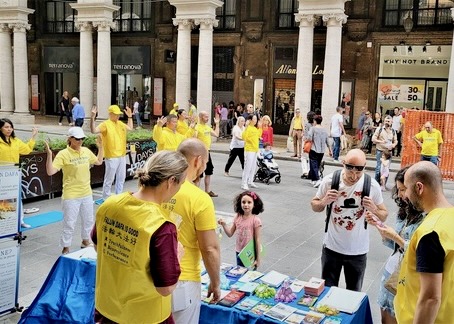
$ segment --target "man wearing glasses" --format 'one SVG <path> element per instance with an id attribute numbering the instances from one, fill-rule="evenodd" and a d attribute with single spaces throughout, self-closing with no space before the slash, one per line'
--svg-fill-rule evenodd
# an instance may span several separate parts
<path id="1" fill-rule="evenodd" d="M 312 211 L 321 212 L 332 203 L 331 216 L 328 221 L 328 229 L 325 234 L 321 258 L 322 266 L 322 276 L 327 286 L 338 286 L 341 271 L 344 267 L 345 280 L 347 290 L 361 291 L 367 260 L 367 255 L 369 248 L 369 233 L 365 223 L 365 213 L 366 209 L 377 215 L 381 221 L 385 221 L 389 213 L 384 205 L 380 186 L 375 180 L 371 179 L 370 195 L 361 199 L 364 182 L 364 168 L 366 164 L 366 156 L 360 149 L 353 149 L 348 152 L 343 162 L 343 168 L 341 172 L 338 190 L 331 189 L 333 174 L 324 177 L 315 197 L 311 201 Z"/>
<path id="2" fill-rule="evenodd" d="M 391 116 L 387 115 L 384 120 L 384 126 L 376 129 L 372 137 L 372 141 L 376 146 L 376 157 L 375 180 L 380 184 L 381 170 L 381 158 L 384 151 L 388 151 L 390 152 L 396 147 L 397 143 L 397 137 L 396 133 L 392 128 L 392 121 L 393 121 Z"/>
<path id="3" fill-rule="evenodd" d="M 442 135 L 439 130 L 433 128 L 432 123 L 429 121 L 424 124 L 424 130 L 415 135 L 413 139 L 421 149 L 421 161 L 429 161 L 438 166 L 438 165 L 441 160 L 441 147 L 443 143 Z"/>

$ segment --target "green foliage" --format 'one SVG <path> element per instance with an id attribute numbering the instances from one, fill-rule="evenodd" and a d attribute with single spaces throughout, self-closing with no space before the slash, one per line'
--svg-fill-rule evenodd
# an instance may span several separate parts
<path id="1" fill-rule="evenodd" d="M 46 150 L 45 139 L 48 138 L 50 147 L 53 151 L 61 150 L 67 147 L 67 138 L 64 134 L 59 138 L 49 138 L 47 133 L 40 132 L 37 137 L 37 139 L 34 147 L 34 151 L 39 152 L 45 152 Z M 127 141 L 147 140 L 151 140 L 152 136 L 152 132 L 147 129 L 142 128 L 131 131 L 127 133 Z M 88 148 L 97 153 L 96 139 L 98 135 L 90 134 L 84 139 L 83 146 Z"/>

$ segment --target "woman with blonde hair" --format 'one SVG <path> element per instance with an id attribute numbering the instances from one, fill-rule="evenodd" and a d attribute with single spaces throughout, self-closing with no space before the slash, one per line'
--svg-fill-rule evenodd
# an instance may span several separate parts
<path id="1" fill-rule="evenodd" d="M 159 151 L 151 156 L 146 162 L 143 168 L 137 171 L 136 176 L 139 181 L 139 188 L 135 193 L 127 192 L 109 197 L 99 208 L 96 215 L 96 225 L 93 229 L 92 238 L 97 247 L 98 254 L 95 293 L 95 322 L 138 323 L 173 323 L 171 311 L 171 294 L 175 289 L 180 273 L 179 259 L 183 255 L 178 251 L 182 245 L 178 243 L 176 226 L 166 217 L 161 208 L 162 204 L 169 201 L 179 190 L 186 177 L 188 164 L 182 153 L 171 151 Z"/>
<path id="2" fill-rule="evenodd" d="M 232 139 L 230 145 L 230 151 L 228 160 L 225 166 L 225 171 L 224 175 L 229 177 L 229 171 L 231 166 L 237 157 L 239 158 L 241 165 L 242 169 L 244 169 L 244 146 L 245 144 L 242 138 L 242 134 L 244 130 L 245 118 L 241 116 L 238 116 L 236 125 L 232 128 Z"/>
<path id="3" fill-rule="evenodd" d="M 261 119 L 262 123 L 262 132 L 261 143 L 269 143 L 272 147 L 273 145 L 273 128 L 271 127 L 272 123 L 270 118 L 268 115 L 264 115 Z"/>

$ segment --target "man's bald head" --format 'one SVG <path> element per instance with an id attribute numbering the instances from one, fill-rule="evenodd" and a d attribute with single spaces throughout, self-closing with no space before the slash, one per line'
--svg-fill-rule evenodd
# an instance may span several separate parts
<path id="1" fill-rule="evenodd" d="M 349 150 L 344 159 L 344 163 L 357 166 L 364 166 L 366 163 L 366 156 L 364 152 L 362 150 L 358 149 Z"/>
<path id="2" fill-rule="evenodd" d="M 426 187 L 428 187 L 429 191 L 433 193 L 437 193 L 441 192 L 443 187 L 442 180 L 442 175 L 440 169 L 435 165 L 431 162 L 427 161 L 421 161 L 416 163 L 409 168 L 405 175 L 405 179 L 407 184 L 413 185 L 417 182 L 421 183 Z"/>
<path id="3" fill-rule="evenodd" d="M 188 138 L 181 143 L 178 148 L 177 151 L 184 155 L 189 162 L 192 158 L 199 156 L 205 156 L 209 153 L 208 152 L 203 142 L 198 139 L 194 138 Z"/>

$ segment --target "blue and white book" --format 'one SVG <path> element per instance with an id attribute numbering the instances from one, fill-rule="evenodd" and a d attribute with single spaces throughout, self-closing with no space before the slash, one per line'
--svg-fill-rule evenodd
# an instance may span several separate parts
<path id="1" fill-rule="evenodd" d="M 243 282 L 251 282 L 256 280 L 264 275 L 262 272 L 251 270 L 248 271 L 248 272 L 244 274 L 241 278 L 238 279 L 238 281 Z"/>
<path id="2" fill-rule="evenodd" d="M 253 282 L 245 282 L 239 289 L 239 290 L 245 292 L 246 295 L 248 296 L 253 294 L 255 290 L 259 285 L 259 283 Z"/>
<path id="3" fill-rule="evenodd" d="M 261 299 L 255 296 L 248 296 L 246 297 L 234 306 L 234 307 L 239 309 L 241 310 L 245 310 L 247 311 L 251 309 L 255 306 L 260 302 L 262 301 Z"/>

